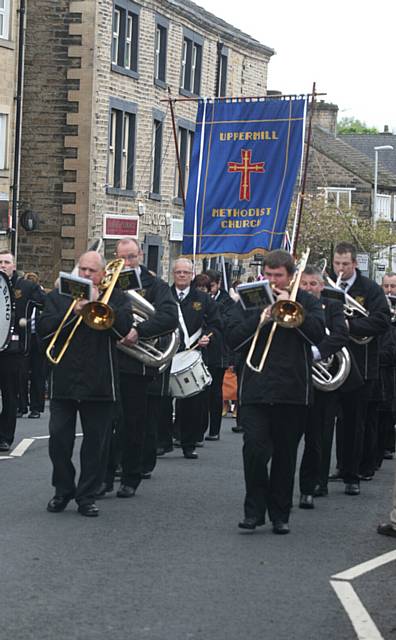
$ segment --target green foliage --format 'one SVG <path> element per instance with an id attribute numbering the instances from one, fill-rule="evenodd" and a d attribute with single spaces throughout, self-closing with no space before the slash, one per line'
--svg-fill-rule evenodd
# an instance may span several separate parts
<path id="1" fill-rule="evenodd" d="M 361 217 L 353 207 L 350 211 L 343 211 L 335 206 L 325 203 L 322 195 L 312 196 L 308 194 L 305 197 L 298 241 L 297 253 L 299 254 L 309 246 L 311 250 L 309 262 L 316 263 L 323 258 L 330 260 L 332 251 L 338 242 L 345 241 L 353 243 L 357 248 L 358 252 L 368 253 L 372 260 L 377 258 L 380 251 L 390 245 L 396 244 L 396 234 L 388 223 L 380 222 L 374 225 L 371 219 Z M 291 219 L 288 226 L 289 234 L 292 235 L 293 219 Z M 296 211 L 294 206 L 290 211 Z"/>
<path id="2" fill-rule="evenodd" d="M 363 122 L 357 119 L 350 117 L 345 117 L 340 119 L 337 123 L 337 135 L 350 133 L 357 134 L 375 134 L 380 132 L 374 127 L 369 127 Z"/>

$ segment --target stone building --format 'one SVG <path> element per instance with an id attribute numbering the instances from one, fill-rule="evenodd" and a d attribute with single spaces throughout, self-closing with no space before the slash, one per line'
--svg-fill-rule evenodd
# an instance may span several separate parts
<path id="1" fill-rule="evenodd" d="M 0 0 L 0 134 L 0 249 L 9 247 L 9 239 L 6 234 L 9 224 L 9 215 L 11 211 L 12 194 L 15 139 L 16 102 L 15 98 L 17 93 L 17 78 L 19 17 L 18 13 L 19 1 L 15 0 Z"/>
<path id="2" fill-rule="evenodd" d="M 324 197 L 338 206 L 343 210 L 347 210 L 354 206 L 358 214 L 367 217 L 371 217 L 374 209 L 374 155 L 370 158 L 363 151 L 348 143 L 349 136 L 337 136 L 337 120 L 338 106 L 321 101 L 315 105 L 312 132 L 312 139 L 307 176 L 307 192 L 312 194 L 323 193 Z M 389 202 L 392 219 L 396 210 L 396 175 L 381 165 L 378 170 L 378 211 L 381 212 L 381 203 Z"/>
<path id="3" fill-rule="evenodd" d="M 38 270 L 46 283 L 52 283 L 61 268 L 71 270 L 77 258 L 95 238 L 105 236 L 106 257 L 112 256 L 116 236 L 135 233 L 144 248 L 146 265 L 167 279 L 170 260 L 180 254 L 183 210 L 168 96 L 190 98 L 219 95 L 266 95 L 268 63 L 274 51 L 187 0 L 33 0 L 28 8 L 23 122 L 20 210 L 30 208 L 40 216 L 40 227 L 35 232 L 19 232 L 19 266 L 26 270 Z M 193 99 L 175 103 L 175 122 L 185 188 L 188 181 L 189 162 L 197 104 Z"/>

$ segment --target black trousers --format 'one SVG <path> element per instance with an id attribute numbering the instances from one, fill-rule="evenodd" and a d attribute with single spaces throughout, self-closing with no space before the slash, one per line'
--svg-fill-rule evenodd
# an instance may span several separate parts
<path id="1" fill-rule="evenodd" d="M 378 441 L 377 462 L 377 466 L 380 466 L 383 460 L 384 452 L 387 451 L 394 453 L 395 451 L 395 420 L 393 411 L 389 407 L 389 409 L 380 410 L 378 416 Z"/>
<path id="2" fill-rule="evenodd" d="M 45 398 L 45 383 L 48 369 L 46 357 L 39 345 L 36 334 L 32 334 L 29 362 L 30 368 L 29 382 L 30 380 L 29 393 L 30 399 L 29 404 L 31 412 L 32 411 L 44 412 Z"/>
<path id="3" fill-rule="evenodd" d="M 341 472 L 345 483 L 359 483 L 360 466 L 363 454 L 364 436 L 365 424 L 369 400 L 371 393 L 372 381 L 368 380 L 359 389 L 346 393 L 340 393 L 340 402 L 342 409 L 342 441 L 341 464 Z"/>
<path id="4" fill-rule="evenodd" d="M 279 405 L 255 404 L 253 405 L 242 405 L 240 409 L 241 419 L 244 429 L 243 459 L 246 491 L 244 506 L 245 516 L 264 519 L 267 509 L 271 521 L 280 520 L 288 523 L 292 502 L 295 470 L 298 445 L 305 428 L 308 410 L 307 406 L 297 405 Z M 271 464 L 270 475 L 268 472 L 267 465 L 271 458 Z"/>
<path id="5" fill-rule="evenodd" d="M 150 473 L 155 469 L 157 458 L 156 454 L 158 443 L 158 428 L 161 420 L 161 416 L 166 407 L 165 398 L 160 396 L 148 395 L 147 420 L 144 442 L 142 468 L 143 473 Z"/>
<path id="6" fill-rule="evenodd" d="M 165 449 L 172 448 L 173 440 L 173 398 L 170 396 L 162 396 L 160 420 L 157 425 L 157 440 L 158 438 L 157 446 Z"/>
<path id="7" fill-rule="evenodd" d="M 143 454 L 147 415 L 147 389 L 152 379 L 139 375 L 120 373 L 120 384 L 122 411 L 122 420 L 120 438 L 122 453 L 122 468 L 121 483 L 136 489 L 141 481 Z"/>
<path id="8" fill-rule="evenodd" d="M 331 452 L 334 430 L 338 401 L 338 396 L 336 392 L 323 392 L 315 389 L 314 394 L 314 404 L 309 409 L 307 422 L 304 437 L 305 442 L 304 447 L 304 451 L 299 472 L 300 490 L 302 494 L 312 494 L 316 485 L 326 488 L 327 484 L 330 464 Z"/>
<path id="9" fill-rule="evenodd" d="M 194 396 L 183 399 L 178 399 L 176 403 L 176 421 L 175 428 L 180 434 L 181 445 L 183 449 L 194 447 L 196 443 L 202 440 L 202 415 L 205 390 Z"/>
<path id="10" fill-rule="evenodd" d="M 16 417 L 18 405 L 19 371 L 23 363 L 23 355 L 15 354 L 0 353 L 0 387 L 2 402 L 2 411 L 0 415 L 0 440 L 7 442 L 10 446 L 14 439 L 16 424 Z"/>
<path id="11" fill-rule="evenodd" d="M 67 400 L 51 400 L 50 404 L 49 441 L 49 453 L 53 466 L 52 483 L 57 495 L 73 495 L 78 504 L 89 504 L 94 502 L 96 494 L 103 478 L 103 461 L 107 458 L 105 449 L 109 446 L 110 434 L 114 418 L 115 402 L 99 402 Z M 76 471 L 72 461 L 75 436 L 77 412 L 80 416 L 83 437 L 80 452 L 80 474 L 77 485 L 75 481 Z"/>
<path id="12" fill-rule="evenodd" d="M 202 436 L 200 439 L 202 439 L 209 426 L 209 435 L 214 436 L 219 435 L 221 426 L 223 403 L 223 395 L 222 390 L 223 380 L 226 369 L 218 367 L 209 367 L 209 370 L 212 377 L 212 384 L 206 388 L 204 392 L 202 430 L 201 432 Z"/>
<path id="13" fill-rule="evenodd" d="M 377 468 L 378 450 L 378 413 L 379 401 L 370 401 L 368 405 L 364 427 L 363 445 L 362 456 L 359 470 L 361 475 L 366 476 L 374 475 Z"/>

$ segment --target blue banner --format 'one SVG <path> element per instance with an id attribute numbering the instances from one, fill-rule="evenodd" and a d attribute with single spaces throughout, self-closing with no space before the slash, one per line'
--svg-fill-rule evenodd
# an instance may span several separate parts
<path id="1" fill-rule="evenodd" d="M 294 188 L 302 157 L 305 99 L 280 99 L 232 102 L 223 100 L 201 101 L 198 106 L 197 121 L 191 164 L 184 223 L 183 255 L 199 256 L 216 255 L 246 255 L 281 248 Z"/>

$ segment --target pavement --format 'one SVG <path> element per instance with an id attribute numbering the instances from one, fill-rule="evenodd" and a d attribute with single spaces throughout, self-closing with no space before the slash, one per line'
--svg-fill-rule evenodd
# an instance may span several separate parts
<path id="1" fill-rule="evenodd" d="M 342 482 L 330 483 L 330 497 L 316 499 L 314 511 L 299 510 L 297 491 L 291 519 L 291 535 L 274 536 L 268 524 L 252 533 L 241 532 L 236 526 L 241 517 L 244 490 L 241 456 L 241 435 L 232 433 L 233 418 L 223 418 L 220 442 L 206 442 L 197 461 L 185 460 L 178 449 L 160 459 L 151 479 L 142 481 L 135 498 L 121 500 L 113 493 L 98 501 L 100 517 L 92 519 L 80 516 L 72 502 L 63 514 L 49 514 L 44 507 L 53 493 L 50 482 L 51 467 L 47 452 L 48 412 L 38 420 L 18 419 L 14 451 L 24 454 L 0 460 L 1 609 L 0 640 L 217 640 L 396 640 L 396 561 L 396 540 L 376 534 L 377 523 L 387 520 L 390 509 L 395 461 L 386 461 L 372 482 L 363 483 L 361 496 L 344 496 Z M 337 582 L 355 594 L 344 607 L 330 581 L 334 575 L 378 557 L 369 567 L 351 580 Z M 75 464 L 78 468 L 78 453 L 81 437 L 76 438 Z"/>

